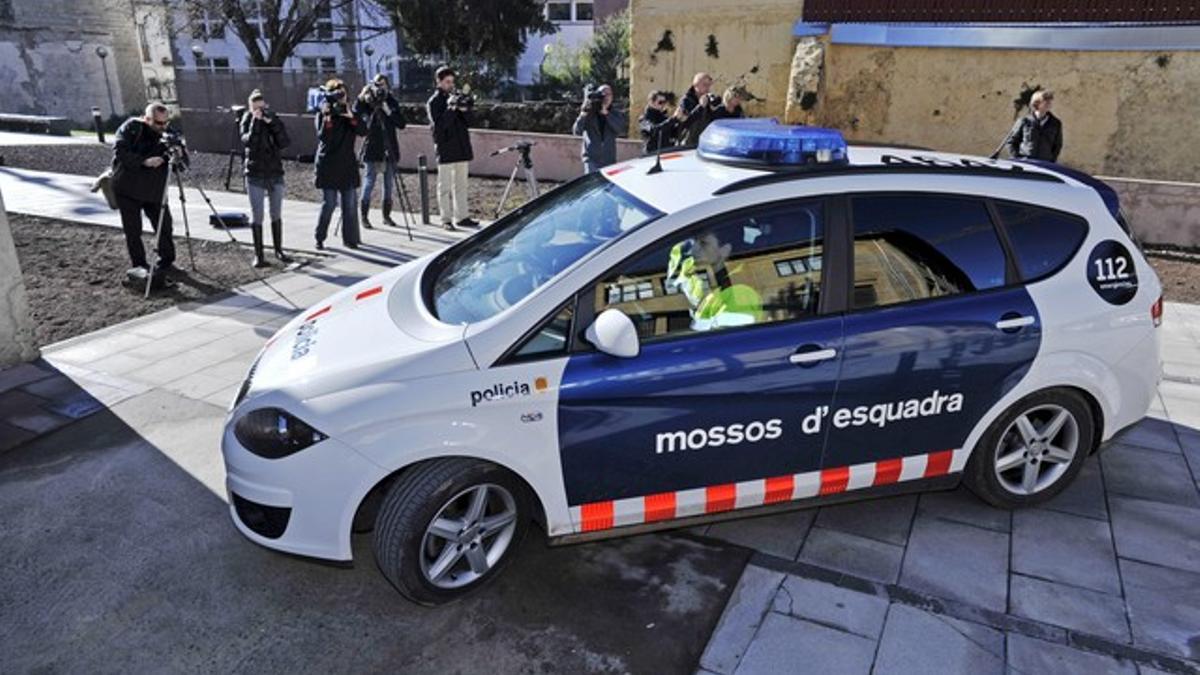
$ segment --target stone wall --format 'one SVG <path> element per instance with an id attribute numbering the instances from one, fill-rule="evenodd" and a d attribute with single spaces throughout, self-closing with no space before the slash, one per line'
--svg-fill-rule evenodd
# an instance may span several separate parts
<path id="1" fill-rule="evenodd" d="M 128 2 L 117 0 L 10 0 L 11 21 L 0 17 L 0 112 L 64 116 L 81 123 L 90 123 L 92 106 L 98 106 L 107 118 L 111 112 L 103 68 L 107 69 L 114 107 L 118 116 L 144 105 L 140 51 Z M 104 62 L 95 53 L 100 45 L 109 51 Z"/>
<path id="2" fill-rule="evenodd" d="M 34 336 L 33 325 L 28 312 L 28 301 L 11 231 L 3 204 L 3 198 L 0 194 L 0 368 L 36 358 L 39 354 Z"/>
<path id="3" fill-rule="evenodd" d="M 631 41 L 631 102 L 639 113 L 649 92 L 655 89 L 665 89 L 683 95 L 696 72 L 705 71 L 714 76 L 718 91 L 740 80 L 759 99 L 744 106 L 751 116 L 783 116 L 794 49 L 792 26 L 800 16 L 801 4 L 798 0 L 630 0 L 633 19 Z M 636 123 L 636 111 L 631 120 L 631 131 Z"/>

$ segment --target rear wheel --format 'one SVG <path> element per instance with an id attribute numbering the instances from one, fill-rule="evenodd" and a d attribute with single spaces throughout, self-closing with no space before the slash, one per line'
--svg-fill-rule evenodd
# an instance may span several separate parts
<path id="1" fill-rule="evenodd" d="M 1091 408 L 1079 393 L 1065 389 L 1054 389 L 1034 393 L 1015 403 L 988 428 L 975 448 L 965 473 L 966 483 L 973 492 L 986 501 L 1001 508 L 1014 508 L 1042 503 L 1060 493 L 1078 473 L 1094 446 L 1094 421 Z"/>
<path id="2" fill-rule="evenodd" d="M 389 491 L 380 508 L 374 532 L 375 560 L 386 578 L 406 597 L 421 604 L 434 605 L 450 601 L 481 586 L 494 578 L 509 560 L 527 531 L 530 511 L 526 487 L 509 472 L 493 464 L 462 458 L 453 458 L 423 463 L 402 474 Z"/>

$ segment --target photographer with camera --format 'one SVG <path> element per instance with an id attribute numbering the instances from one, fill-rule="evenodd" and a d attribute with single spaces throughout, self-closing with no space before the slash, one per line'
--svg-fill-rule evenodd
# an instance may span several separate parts
<path id="1" fill-rule="evenodd" d="M 673 146 L 676 142 L 675 138 L 680 120 L 678 116 L 668 114 L 668 107 L 673 100 L 674 96 L 671 92 L 656 90 L 650 93 L 647 100 L 647 104 L 639 120 L 639 131 L 644 141 L 643 154 L 653 154 L 661 148 Z"/>
<path id="2" fill-rule="evenodd" d="M 394 227 L 398 226 L 390 217 L 398 162 L 400 155 L 396 131 L 407 126 L 399 107 L 399 101 L 392 95 L 387 77 L 381 73 L 376 75 L 370 84 L 364 87 L 354 105 L 355 115 L 367 123 L 367 136 L 362 148 L 362 161 L 366 170 L 361 201 L 361 223 L 368 229 L 372 227 L 369 218 L 370 204 L 377 178 L 382 168 L 384 178 L 382 207 L 384 224 Z"/>
<path id="3" fill-rule="evenodd" d="M 116 196 L 129 256 L 132 266 L 150 271 L 142 238 L 142 214 L 148 219 L 152 229 L 158 226 L 161 211 L 161 235 L 158 239 L 159 270 L 171 269 L 175 259 L 171 214 L 164 201 L 164 193 L 169 175 L 169 162 L 172 150 L 164 137 L 167 130 L 169 113 L 168 108 L 159 101 L 148 104 L 141 118 L 131 118 L 124 122 L 116 132 L 112 163 L 112 188 Z"/>
<path id="4" fill-rule="evenodd" d="M 694 147 L 698 145 L 700 135 L 710 122 L 712 108 L 721 101 L 711 91 L 713 79 L 708 73 L 700 72 L 694 75 L 691 86 L 686 92 L 677 109 L 676 116 L 679 120 L 678 143 L 682 146 Z"/>
<path id="5" fill-rule="evenodd" d="M 443 228 L 454 231 L 456 222 L 459 227 L 478 227 L 478 223 L 469 218 L 468 203 L 468 167 L 473 154 L 469 132 L 469 114 L 473 107 L 474 100 L 469 93 L 455 91 L 456 72 L 448 66 L 441 66 L 435 73 L 436 90 L 427 103 L 427 113 L 431 127 L 438 165 L 437 198 L 440 217 Z M 451 202 L 453 206 L 453 220 L 451 216 Z"/>
<path id="6" fill-rule="evenodd" d="M 366 124 L 361 122 L 349 108 L 345 85 L 341 80 L 331 78 L 324 87 L 324 99 L 315 120 L 318 143 L 315 158 L 315 186 L 322 191 L 322 206 L 315 234 L 317 249 L 322 251 L 333 212 L 340 204 L 342 221 L 341 235 L 343 243 L 349 248 L 358 248 L 360 241 L 357 216 L 357 191 L 360 181 L 355 146 L 355 138 L 366 134 Z"/>
<path id="7" fill-rule="evenodd" d="M 247 108 L 239 123 L 241 141 L 244 147 L 244 171 L 247 194 L 251 205 L 252 219 L 251 226 L 255 258 L 253 266 L 257 268 L 269 267 L 264 258 L 263 213 L 264 198 L 268 201 L 271 221 L 271 234 L 275 257 L 285 264 L 291 262 L 282 249 L 282 202 L 285 190 L 284 173 L 281 152 L 291 143 L 288 133 L 282 121 L 270 110 L 261 91 L 255 88 L 249 95 Z"/>
<path id="8" fill-rule="evenodd" d="M 585 173 L 592 173 L 616 161 L 616 139 L 618 134 L 626 125 L 625 117 L 618 111 L 612 110 L 613 92 L 611 86 L 604 84 L 599 86 L 588 85 L 584 91 L 584 100 L 581 106 L 581 112 L 573 124 L 572 133 L 583 138 L 581 153 Z"/>

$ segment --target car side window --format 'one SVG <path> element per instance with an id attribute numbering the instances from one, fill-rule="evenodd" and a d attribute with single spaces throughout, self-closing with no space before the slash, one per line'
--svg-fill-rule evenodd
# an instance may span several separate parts
<path id="1" fill-rule="evenodd" d="M 593 301 L 596 313 L 615 307 L 631 317 L 643 341 L 742 326 L 791 320 L 816 314 L 820 295 L 823 243 L 823 203 L 816 199 L 742 211 L 710 221 L 653 246 L 630 259 L 596 285 Z"/>
<path id="2" fill-rule="evenodd" d="M 999 287 L 1005 284 L 1006 257 L 984 201 L 970 198 L 934 195 L 882 195 L 852 198 L 851 205 L 854 239 L 854 284 L 852 308 L 860 309 Z"/>
<path id="3" fill-rule="evenodd" d="M 547 357 L 566 354 L 569 346 L 569 337 L 574 311 L 574 302 L 570 302 L 564 308 L 554 315 L 525 340 L 515 351 L 511 352 L 513 359 L 522 360 Z"/>
<path id="4" fill-rule="evenodd" d="M 1032 281 L 1046 276 L 1058 270 L 1072 257 L 1086 236 L 1088 228 L 1087 222 L 1079 217 L 1053 210 L 1025 204 L 996 201 L 995 206 L 1010 240 L 1019 271 L 1025 281 Z"/>

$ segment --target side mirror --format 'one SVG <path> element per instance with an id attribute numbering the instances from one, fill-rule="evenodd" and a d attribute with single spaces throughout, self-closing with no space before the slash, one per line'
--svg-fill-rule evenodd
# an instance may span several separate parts
<path id="1" fill-rule="evenodd" d="M 635 326 L 630 318 L 618 309 L 610 308 L 599 314 L 595 320 L 585 331 L 585 338 L 601 352 L 617 357 L 628 358 L 636 357 L 640 352 L 640 343 Z"/>

